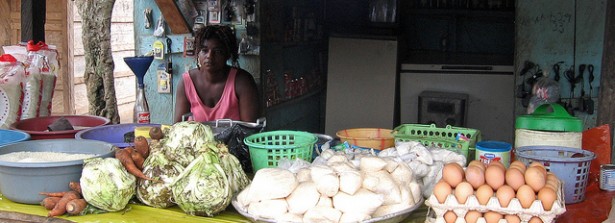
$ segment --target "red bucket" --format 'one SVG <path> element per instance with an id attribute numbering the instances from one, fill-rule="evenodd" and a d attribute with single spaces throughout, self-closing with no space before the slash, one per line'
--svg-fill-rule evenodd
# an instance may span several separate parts
<path id="1" fill-rule="evenodd" d="M 84 129 L 87 129 L 93 127 L 108 125 L 110 122 L 109 118 L 87 115 L 67 115 L 65 116 L 57 116 L 37 117 L 18 121 L 12 124 L 9 128 L 23 131 L 30 134 L 32 140 L 43 139 L 74 138 L 76 133 Z M 66 118 L 74 128 L 73 130 L 49 131 L 47 127 L 62 117 Z"/>

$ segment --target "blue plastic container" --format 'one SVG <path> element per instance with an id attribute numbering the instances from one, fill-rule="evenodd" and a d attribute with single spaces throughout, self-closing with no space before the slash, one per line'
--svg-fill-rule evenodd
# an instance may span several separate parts
<path id="1" fill-rule="evenodd" d="M 25 141 L 30 139 L 31 138 L 29 134 L 25 132 L 17 130 L 10 130 L 0 129 L 0 146 L 1 146 L 17 142 Z"/>
<path id="2" fill-rule="evenodd" d="M 129 146 L 133 146 L 133 143 L 128 143 L 124 141 L 124 136 L 126 133 L 134 131 L 136 127 L 143 126 L 160 126 L 160 124 L 146 124 L 130 123 L 125 124 L 121 124 L 109 125 L 91 128 L 78 132 L 75 136 L 76 139 L 89 139 L 102 141 L 110 143 L 119 148 L 124 148 Z"/>
<path id="3" fill-rule="evenodd" d="M 481 141 L 476 143 L 475 160 L 479 160 L 485 164 L 489 164 L 492 161 L 498 161 L 502 163 L 507 168 L 509 167 L 510 163 L 511 154 L 512 146 L 510 143 L 499 141 Z"/>

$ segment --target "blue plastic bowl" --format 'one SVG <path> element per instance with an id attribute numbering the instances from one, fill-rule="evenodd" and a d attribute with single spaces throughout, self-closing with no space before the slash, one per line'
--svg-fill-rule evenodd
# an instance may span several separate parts
<path id="1" fill-rule="evenodd" d="M 30 139 L 31 138 L 29 134 L 25 132 L 17 130 L 10 130 L 0 129 L 0 146 L 1 146 L 17 142 L 25 141 Z"/>
<path id="2" fill-rule="evenodd" d="M 133 143 L 128 143 L 124 141 L 124 135 L 129 132 L 134 131 L 135 128 L 141 126 L 160 126 L 160 124 L 146 124 L 130 123 L 125 124 L 118 124 L 102 126 L 86 129 L 78 132 L 75 136 L 76 139 L 88 139 L 102 141 L 113 144 L 115 146 L 120 148 L 124 148 L 129 146 L 133 146 Z"/>

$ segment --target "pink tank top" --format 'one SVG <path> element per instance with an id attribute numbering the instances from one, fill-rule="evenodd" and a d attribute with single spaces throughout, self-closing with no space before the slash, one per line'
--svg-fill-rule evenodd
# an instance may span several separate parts
<path id="1" fill-rule="evenodd" d="M 236 68 L 231 68 L 221 98 L 214 107 L 207 107 L 198 95 L 192 80 L 188 72 L 186 72 L 182 75 L 185 89 L 185 94 L 190 104 L 190 110 L 192 114 L 192 120 L 201 122 L 206 121 L 210 121 L 220 119 L 240 120 L 238 99 L 235 90 L 235 81 L 237 70 Z"/>

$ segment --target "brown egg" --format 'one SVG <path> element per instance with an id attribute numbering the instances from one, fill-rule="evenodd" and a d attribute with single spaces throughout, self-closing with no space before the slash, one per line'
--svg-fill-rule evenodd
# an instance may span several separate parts
<path id="1" fill-rule="evenodd" d="M 510 167 L 514 167 L 513 166 L 520 168 L 521 171 L 524 172 L 525 172 L 526 166 L 524 163 L 518 160 L 513 161 L 510 165 Z"/>
<path id="2" fill-rule="evenodd" d="M 479 204 L 483 205 L 487 205 L 487 202 L 488 204 L 490 198 L 493 197 L 494 193 L 493 189 L 490 186 L 486 184 L 485 184 L 481 186 L 476 190 L 476 196 L 479 203 Z"/>
<path id="3" fill-rule="evenodd" d="M 550 211 L 554 203 L 557 198 L 556 192 L 549 187 L 544 187 L 539 191 L 537 196 L 538 200 L 540 200 L 543 206 L 544 210 L 549 211 Z"/>
<path id="4" fill-rule="evenodd" d="M 446 182 L 442 180 L 441 180 L 434 186 L 432 194 L 435 196 L 439 203 L 443 204 L 448 196 L 448 195 L 452 193 L 452 189 L 450 185 Z"/>
<path id="5" fill-rule="evenodd" d="M 491 212 L 486 212 L 483 217 L 484 217 L 486 222 L 489 223 L 498 223 L 500 219 L 504 218 L 503 217 L 503 215 L 499 213 L 490 211 Z"/>
<path id="6" fill-rule="evenodd" d="M 530 186 L 526 185 L 522 185 L 517 191 L 516 196 L 520 203 L 523 208 L 529 208 L 536 199 L 536 195 L 534 191 Z"/>
<path id="7" fill-rule="evenodd" d="M 501 206 L 502 207 L 506 208 L 509 204 L 512 199 L 516 196 L 514 189 L 510 186 L 506 185 L 503 185 L 497 190 L 496 195 Z"/>
<path id="8" fill-rule="evenodd" d="M 509 169 L 514 169 L 518 170 L 522 173 L 525 173 L 526 168 L 524 167 L 520 167 L 517 165 L 513 166 L 510 166 Z"/>
<path id="9" fill-rule="evenodd" d="M 465 221 L 468 223 L 476 223 L 478 220 L 482 215 L 482 213 L 474 210 L 470 211 L 468 211 L 465 216 Z"/>
<path id="10" fill-rule="evenodd" d="M 531 218 L 528 222 L 529 223 L 543 223 L 543 222 L 539 217 L 535 216 Z"/>
<path id="11" fill-rule="evenodd" d="M 468 164 L 468 168 L 470 166 L 475 166 L 481 168 L 484 172 L 486 168 L 486 167 L 484 163 L 483 163 L 479 160 L 473 160 Z"/>
<path id="12" fill-rule="evenodd" d="M 442 179 L 447 182 L 450 186 L 454 188 L 460 183 L 464 180 L 464 176 L 465 174 L 463 168 L 458 164 L 454 162 L 452 163 L 445 164 L 442 170 Z"/>
<path id="13" fill-rule="evenodd" d="M 506 172 L 505 178 L 506 184 L 516 191 L 520 186 L 525 184 L 524 174 L 518 169 L 510 167 Z"/>
<path id="14" fill-rule="evenodd" d="M 496 190 L 505 183 L 505 168 L 502 167 L 498 165 L 489 165 L 486 170 L 485 173 L 485 179 L 486 183 L 490 186 L 495 190 Z"/>
<path id="15" fill-rule="evenodd" d="M 546 173 L 543 173 L 538 166 L 528 167 L 524 175 L 525 183 L 531 187 L 535 192 L 537 192 L 545 186 L 546 182 Z"/>
<path id="16" fill-rule="evenodd" d="M 545 176 L 547 175 L 547 171 L 545 167 L 542 163 L 535 161 L 531 163 L 528 168 L 531 167 L 539 167 L 542 172 L 543 172 Z"/>
<path id="17" fill-rule="evenodd" d="M 521 219 L 516 215 L 507 215 L 506 214 L 505 219 L 507 222 L 508 223 L 520 223 L 521 221 Z"/>
<path id="18" fill-rule="evenodd" d="M 474 189 L 478 189 L 477 188 L 485 183 L 485 179 L 484 170 L 479 167 L 475 165 L 471 165 L 473 166 L 469 166 L 466 168 L 465 175 L 466 181 L 472 185 Z"/>
<path id="19" fill-rule="evenodd" d="M 447 211 L 444 215 L 444 219 L 446 223 L 453 223 L 456 221 L 457 217 L 457 214 L 456 216 L 455 212 L 451 211 Z"/>
<path id="20" fill-rule="evenodd" d="M 474 194 L 474 190 L 471 184 L 465 181 L 460 183 L 456 186 L 454 190 L 454 194 L 459 204 L 465 204 L 466 201 L 469 196 Z"/>
<path id="21" fill-rule="evenodd" d="M 489 163 L 488 167 L 494 165 L 496 165 L 502 167 L 502 168 L 506 169 L 505 165 L 498 160 L 498 161 L 493 160 Z"/>

